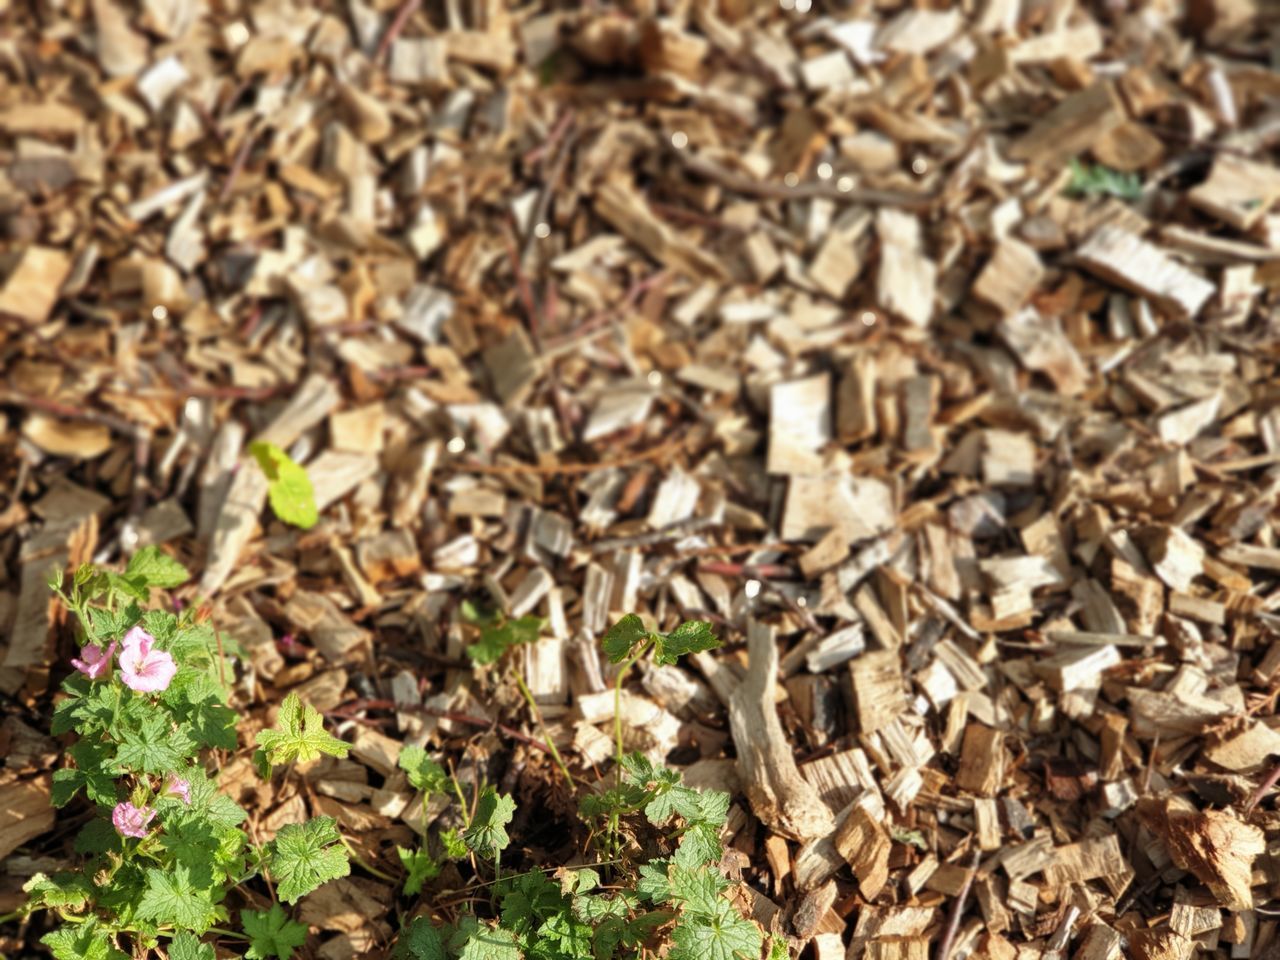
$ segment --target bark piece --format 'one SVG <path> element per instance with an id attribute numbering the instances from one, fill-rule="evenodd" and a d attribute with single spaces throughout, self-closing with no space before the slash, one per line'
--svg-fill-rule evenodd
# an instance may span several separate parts
<path id="1" fill-rule="evenodd" d="M 1153 798 L 1139 802 L 1138 812 L 1143 824 L 1163 841 L 1176 865 L 1192 873 L 1209 887 L 1226 908 L 1241 910 L 1253 909 L 1254 900 L 1251 888 L 1253 861 L 1267 849 L 1261 829 L 1237 819 L 1231 812 L 1210 810 L 1202 811 L 1189 810 L 1170 800 Z"/>
<path id="2" fill-rule="evenodd" d="M 42 323 L 47 320 L 58 299 L 61 286 L 70 273 L 71 261 L 60 250 L 35 245 L 26 247 L 0 287 L 0 314 L 9 314 L 31 324 Z"/>
<path id="3" fill-rule="evenodd" d="M 1170 258 L 1161 250 L 1123 227 L 1107 224 L 1098 228 L 1078 251 L 1077 258 L 1082 266 L 1101 277 L 1150 298 L 1183 319 L 1193 319 L 1216 290 L 1213 284 Z"/>
<path id="4" fill-rule="evenodd" d="M 832 816 L 814 788 L 801 776 L 795 764 L 794 751 L 783 730 L 775 706 L 776 677 L 778 661 L 773 628 L 752 620 L 748 628 L 748 671 L 743 682 L 733 694 L 729 706 L 731 729 L 739 760 L 739 769 L 752 810 L 766 826 L 788 837 L 802 842 L 830 835 L 835 826 Z"/>
<path id="5" fill-rule="evenodd" d="M 836 849 L 850 865 L 859 883 L 859 891 L 865 900 L 873 900 L 885 886 L 889 875 L 889 855 L 892 848 L 892 841 L 882 819 L 874 817 L 861 806 L 855 805 L 846 819 L 836 831 L 834 841 Z"/>

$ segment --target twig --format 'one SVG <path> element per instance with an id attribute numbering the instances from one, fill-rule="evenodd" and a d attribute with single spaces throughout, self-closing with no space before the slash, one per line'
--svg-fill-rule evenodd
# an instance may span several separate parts
<path id="1" fill-rule="evenodd" d="M 134 437 L 138 435 L 140 427 L 122 418 L 81 407 L 73 407 L 46 398 L 22 394 L 8 390 L 0 390 L 0 405 L 12 405 L 40 411 L 61 418 L 86 421 L 103 425 L 115 431 Z"/>
<path id="2" fill-rule="evenodd" d="M 1280 780 L 1280 763 L 1277 763 L 1263 781 L 1262 780 L 1252 793 L 1245 807 L 1245 814 L 1249 813 L 1264 799 L 1266 795 Z"/>
<path id="3" fill-rule="evenodd" d="M 689 171 L 719 184 L 732 191 L 766 198 L 792 200 L 811 198 L 825 198 L 860 204 L 893 206 L 913 210 L 929 208 L 938 198 L 934 195 L 856 187 L 843 191 L 838 185 L 824 182 L 807 182 L 789 186 L 785 184 L 757 180 L 751 177 L 738 174 L 705 157 L 689 151 L 671 148 L 670 152 L 682 162 Z"/>
<path id="4" fill-rule="evenodd" d="M 254 130 L 247 133 L 233 160 L 226 179 L 216 201 L 220 204 L 226 201 L 246 163 L 250 152 L 259 135 L 259 131 Z"/>
<path id="5" fill-rule="evenodd" d="M 577 328 L 544 344 L 543 359 L 549 359 L 561 353 L 572 352 L 578 348 L 582 341 L 598 334 L 607 324 L 633 305 L 645 291 L 666 278 L 667 274 L 666 270 L 659 270 L 637 281 L 628 289 L 620 305 L 603 309 L 585 320 Z"/>
<path id="6" fill-rule="evenodd" d="M 627 537 L 618 537 L 597 541 L 591 545 L 592 553 L 598 553 L 650 545 L 663 542 L 672 538 L 714 525 L 715 521 L 709 518 L 694 517 L 668 524 L 654 531 Z"/>
<path id="7" fill-rule="evenodd" d="M 380 41 L 374 56 L 374 64 L 380 64 L 385 60 L 392 44 L 403 29 L 412 15 L 421 5 L 421 0 L 405 0 L 392 22 L 388 27 Z"/>
<path id="8" fill-rule="evenodd" d="M 937 960 L 949 960 L 962 918 L 980 862 L 981 853 L 979 849 L 974 849 L 970 865 L 958 896 L 953 902 L 945 932 L 938 949 Z"/>
<path id="9" fill-rule="evenodd" d="M 537 237 L 536 230 L 538 225 L 546 221 L 554 192 L 562 177 L 571 153 L 572 137 L 568 135 L 574 123 L 574 113 L 570 110 L 565 113 L 548 136 L 547 148 L 554 151 L 554 159 L 536 203 L 533 213 L 528 222 L 519 255 L 519 264 L 523 265 L 527 261 Z"/>

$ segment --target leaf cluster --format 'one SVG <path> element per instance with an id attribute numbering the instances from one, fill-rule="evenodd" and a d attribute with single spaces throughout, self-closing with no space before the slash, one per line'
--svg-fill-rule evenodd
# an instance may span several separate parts
<path id="1" fill-rule="evenodd" d="M 603 639 L 603 649 L 610 661 L 616 664 L 636 659 L 652 645 L 654 662 L 661 665 L 674 665 L 681 656 L 717 648 L 721 643 L 713 633 L 710 622 L 696 620 L 683 622 L 669 633 L 649 630 L 640 617 L 634 614 L 627 614 L 607 631 Z"/>
<path id="2" fill-rule="evenodd" d="M 741 914 L 728 897 L 731 884 L 718 867 L 722 852 L 720 837 L 730 798 L 719 791 L 697 791 L 682 784 L 678 774 L 637 755 L 625 757 L 623 782 L 615 790 L 583 799 L 583 815 L 592 821 L 609 816 L 642 816 L 651 828 L 659 828 L 667 854 L 634 867 L 625 866 L 605 885 L 599 868 L 562 868 L 553 874 L 535 871 L 500 878 L 493 886 L 496 920 L 488 921 L 466 914 L 453 926 L 434 927 L 424 917 L 414 921 L 402 934 L 395 955 L 405 960 L 612 960 L 663 949 L 677 960 L 759 960 L 763 944 L 760 928 Z M 512 809 L 499 798 L 486 804 L 483 794 L 476 811 L 503 819 Z M 479 826 L 473 821 L 471 834 L 494 829 L 491 821 Z"/>
<path id="3" fill-rule="evenodd" d="M 495 663 L 512 647 L 535 643 L 545 626 L 544 619 L 531 615 L 526 615 L 516 619 L 510 619 L 498 614 L 483 612 L 468 600 L 462 603 L 462 618 L 480 629 L 478 642 L 468 645 L 465 651 L 474 664 L 483 666 Z"/>
<path id="4" fill-rule="evenodd" d="M 153 589 L 170 589 L 187 581 L 187 570 L 156 547 L 139 550 L 121 573 L 83 565 L 68 579 L 55 572 L 49 585 L 80 622 L 81 644 L 113 651 L 135 627 L 151 635 L 151 650 L 173 660 L 174 674 L 164 689 L 141 693 L 122 682 L 120 665 L 112 658 L 111 670 L 93 678 L 78 670 L 66 679 L 51 723 L 54 735 L 75 734 L 66 765 L 53 773 L 52 803 L 62 808 L 82 795 L 97 811 L 75 837 L 75 850 L 82 858 L 78 871 L 32 877 L 25 913 L 46 908 L 67 921 L 43 939 L 55 956 L 114 960 L 163 943 L 171 960 L 213 960 L 213 949 L 199 940 L 211 927 L 231 921 L 224 901 L 231 889 L 265 872 L 274 880 L 280 898 L 290 904 L 322 883 L 348 873 L 347 853 L 331 817 L 283 827 L 266 849 L 254 849 L 241 826 L 247 814 L 206 772 L 207 751 L 237 749 L 236 713 L 228 703 L 236 650 L 191 608 L 179 612 L 148 608 Z M 258 734 L 260 760 L 267 776 L 272 765 L 347 753 L 347 745 L 324 731 L 320 715 L 293 695 L 282 705 L 280 728 Z M 270 956 L 286 960 L 307 934 L 276 907 L 268 915 L 245 911 L 241 919 L 250 938 L 249 960 Z"/>

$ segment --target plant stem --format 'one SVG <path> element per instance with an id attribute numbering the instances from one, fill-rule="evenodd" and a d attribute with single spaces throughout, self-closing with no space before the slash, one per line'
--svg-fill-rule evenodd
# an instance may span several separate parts
<path id="1" fill-rule="evenodd" d="M 545 742 L 563 777 L 567 786 L 572 790 L 574 786 L 573 779 L 556 746 L 545 726 L 540 710 L 531 692 L 517 670 L 514 674 L 517 685 L 525 699 L 537 724 Z"/>
<path id="2" fill-rule="evenodd" d="M 399 882 L 396 878 L 374 867 L 361 857 L 353 848 L 345 836 L 341 836 L 341 840 L 348 853 L 350 859 L 368 873 L 380 879 L 395 884 Z"/>
<path id="3" fill-rule="evenodd" d="M 452 761 L 449 759 L 450 775 L 450 779 L 459 802 L 460 811 L 464 822 L 464 828 L 469 829 L 471 825 L 471 819 L 466 800 L 460 783 L 457 778 L 453 768 Z M 426 799 L 424 796 L 424 810 L 425 808 Z"/>
<path id="4" fill-rule="evenodd" d="M 650 636 L 639 646 L 633 655 L 624 661 L 618 672 L 615 682 L 615 719 L 616 759 L 619 771 L 619 781 L 621 776 L 621 769 L 624 753 L 621 707 L 621 696 L 623 683 L 627 674 L 635 663 L 646 653 L 654 641 Z"/>

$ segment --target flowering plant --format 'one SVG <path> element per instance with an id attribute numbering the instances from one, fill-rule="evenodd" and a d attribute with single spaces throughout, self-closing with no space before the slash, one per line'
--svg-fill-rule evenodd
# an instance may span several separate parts
<path id="1" fill-rule="evenodd" d="M 225 901 L 231 891 L 261 875 L 289 905 L 326 881 L 349 873 L 347 854 L 332 817 L 283 827 L 266 846 L 251 845 L 241 826 L 246 811 L 219 790 L 206 758 L 210 752 L 237 750 L 236 713 L 228 704 L 235 650 L 190 608 L 179 613 L 147 608 L 152 590 L 174 588 L 188 580 L 187 570 L 154 546 L 136 552 L 122 574 L 82 565 L 67 584 L 60 570 L 51 575 L 50 587 L 77 618 L 84 638 L 52 720 L 53 735 L 77 734 L 68 754 L 71 763 L 53 774 L 52 802 L 62 808 L 83 792 L 99 813 L 80 830 L 74 849 L 87 859 L 79 871 L 31 878 L 27 912 L 50 908 L 65 922 L 42 940 L 58 960 L 127 960 L 127 950 L 140 957 L 166 939 L 170 960 L 214 960 L 213 946 L 200 941 L 209 931 L 247 941 L 250 960 L 272 956 L 286 960 L 306 936 L 306 927 L 290 920 L 278 904 L 268 912 L 240 910 L 242 933 L 220 927 L 232 919 Z M 259 733 L 258 768 L 269 777 L 272 766 L 313 759 L 324 753 L 345 757 L 347 745 L 324 731 L 320 715 L 291 694 L 280 708 L 280 728 Z"/>

